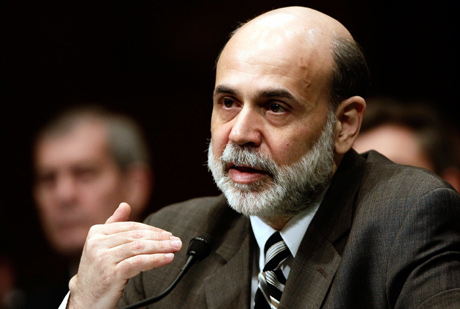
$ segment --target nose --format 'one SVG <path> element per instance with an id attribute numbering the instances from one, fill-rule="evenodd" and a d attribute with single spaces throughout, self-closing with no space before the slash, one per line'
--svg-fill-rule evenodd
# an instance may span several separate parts
<path id="1" fill-rule="evenodd" d="M 257 111 L 250 107 L 245 105 L 235 118 L 229 137 L 229 140 L 234 143 L 240 145 L 246 145 L 254 147 L 260 146 L 262 139 L 262 134 L 261 130 L 263 125 L 261 117 L 257 112 Z"/>
<path id="2" fill-rule="evenodd" d="M 57 197 L 62 201 L 70 201 L 75 197 L 76 191 L 76 184 L 74 178 L 69 175 L 60 175 L 56 181 L 55 192 Z"/>

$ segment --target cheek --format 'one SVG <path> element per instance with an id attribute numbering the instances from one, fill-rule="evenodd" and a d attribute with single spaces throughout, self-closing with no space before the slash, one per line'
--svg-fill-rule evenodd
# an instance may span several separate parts
<path id="1" fill-rule="evenodd" d="M 296 130 L 296 134 L 286 135 L 276 137 L 275 134 L 271 136 L 270 140 L 267 140 L 267 146 L 268 144 L 270 149 L 269 151 L 277 164 L 282 165 L 288 165 L 292 164 L 296 162 L 310 150 L 313 144 L 310 139 L 307 138 L 309 132 L 303 132 L 300 130 Z"/>
<path id="2" fill-rule="evenodd" d="M 213 135 L 211 139 L 212 141 L 212 151 L 214 158 L 220 158 L 226 145 L 225 139 L 217 137 L 215 136 L 217 135 Z"/>
<path id="3" fill-rule="evenodd" d="M 80 208 L 79 210 L 81 213 L 85 213 L 88 218 L 87 222 L 90 222 L 89 226 L 98 223 L 103 223 L 114 211 L 121 202 L 125 201 L 123 195 L 120 190 L 106 190 L 102 191 L 100 190 L 96 191 L 91 189 L 92 194 L 86 194 L 81 200 L 79 204 Z"/>
<path id="4" fill-rule="evenodd" d="M 213 155 L 217 158 L 221 156 L 223 151 L 229 140 L 230 129 L 223 125 L 212 125 L 211 128 L 211 133 L 212 149 Z"/>
<path id="5" fill-rule="evenodd" d="M 38 211 L 42 214 L 51 214 L 55 212 L 55 210 L 58 206 L 58 202 L 55 197 L 56 195 L 53 190 L 43 188 L 39 188 L 41 189 L 38 189 L 34 192 L 34 196 L 37 206 Z"/>
<path id="6" fill-rule="evenodd" d="M 299 160 L 301 156 L 305 154 L 306 150 L 298 143 L 294 141 L 285 142 L 276 146 L 276 149 L 271 151 L 273 155 L 276 162 L 280 165 L 289 165 Z"/>
<path id="7" fill-rule="evenodd" d="M 112 203 L 113 200 L 118 200 L 124 195 L 125 189 L 123 185 L 122 179 L 116 174 L 112 173 L 106 173 L 101 175 L 89 182 L 84 182 L 80 183 L 79 188 L 81 202 L 87 204 L 95 205 Z"/>
<path id="8" fill-rule="evenodd" d="M 100 203 L 105 203 L 112 200 L 121 198 L 126 189 L 123 184 L 121 179 L 114 175 L 109 174 L 102 177 L 95 182 L 86 185 L 85 194 L 87 199 L 92 199 L 93 202 Z"/>

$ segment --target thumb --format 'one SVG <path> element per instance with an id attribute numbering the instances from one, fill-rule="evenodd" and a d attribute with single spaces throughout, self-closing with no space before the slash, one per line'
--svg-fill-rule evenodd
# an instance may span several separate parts
<path id="1" fill-rule="evenodd" d="M 131 207 L 128 203 L 122 202 L 111 216 L 107 219 L 106 224 L 111 223 L 117 222 L 128 221 L 130 217 L 131 211 Z"/>

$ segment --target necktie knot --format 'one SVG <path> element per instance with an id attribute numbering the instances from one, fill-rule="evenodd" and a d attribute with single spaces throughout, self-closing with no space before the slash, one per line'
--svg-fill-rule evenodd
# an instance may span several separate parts
<path id="1" fill-rule="evenodd" d="M 274 270 L 279 269 L 286 259 L 290 256 L 290 252 L 286 244 L 282 238 L 279 232 L 275 232 L 267 241 L 265 247 L 265 266 L 263 271 Z"/>

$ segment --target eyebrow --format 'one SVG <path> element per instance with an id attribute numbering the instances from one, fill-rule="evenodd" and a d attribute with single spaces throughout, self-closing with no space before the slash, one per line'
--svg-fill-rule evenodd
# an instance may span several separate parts
<path id="1" fill-rule="evenodd" d="M 270 98 L 276 97 L 281 98 L 295 99 L 294 98 L 294 96 L 288 91 L 284 89 L 269 89 L 265 90 L 262 90 L 257 93 L 257 97 Z M 220 85 L 216 87 L 214 91 L 214 95 L 221 94 L 237 95 L 238 91 L 233 88 L 230 87 L 225 85 Z"/>
<path id="2" fill-rule="evenodd" d="M 277 97 L 282 98 L 286 98 L 293 99 L 294 97 L 290 92 L 284 89 L 268 89 L 270 90 L 265 90 L 261 91 L 258 95 L 261 97 L 268 98 Z"/>
<path id="3" fill-rule="evenodd" d="M 237 93 L 238 92 L 234 89 L 228 86 L 222 85 L 220 85 L 216 87 L 213 94 L 214 96 L 218 94 L 225 94 L 236 95 Z"/>

